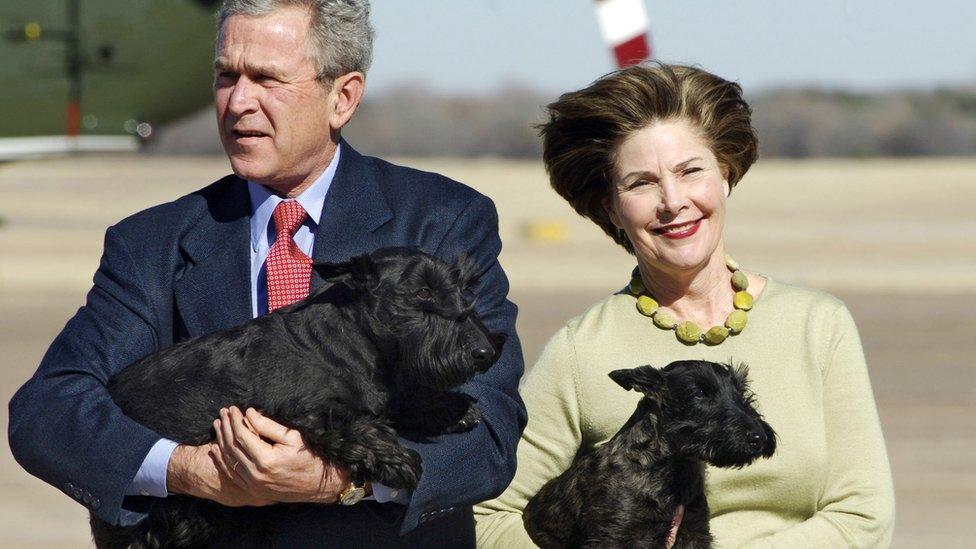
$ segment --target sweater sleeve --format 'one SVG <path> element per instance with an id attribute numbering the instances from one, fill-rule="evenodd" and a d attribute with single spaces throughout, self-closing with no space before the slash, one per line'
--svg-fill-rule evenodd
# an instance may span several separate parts
<path id="1" fill-rule="evenodd" d="M 506 491 L 497 498 L 483 503 L 475 507 L 477 547 L 515 549 L 534 546 L 523 526 L 522 512 L 528 501 L 546 482 L 562 473 L 569 467 L 581 444 L 582 437 L 575 352 L 568 327 L 557 332 L 549 342 L 535 366 L 529 370 L 520 390 L 527 408 L 529 420 L 518 446 L 516 475 Z"/>
<path id="2" fill-rule="evenodd" d="M 823 371 L 823 403 L 827 448 L 827 476 L 823 492 L 818 503 L 818 511 L 804 522 L 749 544 L 750 548 L 788 548 L 887 547 L 891 541 L 894 519 L 894 496 L 891 472 L 861 344 L 853 319 L 847 309 L 841 305 L 834 316 L 832 350 Z"/>

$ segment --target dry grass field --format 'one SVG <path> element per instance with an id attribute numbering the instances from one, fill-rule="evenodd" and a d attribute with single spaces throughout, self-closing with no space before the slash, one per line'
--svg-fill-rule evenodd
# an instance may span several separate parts
<path id="1" fill-rule="evenodd" d="M 894 473 L 898 510 L 894 547 L 966 547 L 972 545 L 972 520 L 976 512 L 976 300 L 976 160 L 763 161 L 754 168 L 731 196 L 727 231 L 728 249 L 744 266 L 778 279 L 832 291 L 847 302 L 861 329 Z M 99 258 L 104 228 L 126 215 L 193 190 L 228 172 L 223 158 L 110 156 L 56 159 L 0 165 L 0 345 L 5 367 L 0 370 L 0 399 L 5 403 L 35 368 L 50 341 L 82 301 Z M 496 200 L 504 246 L 502 261 L 511 279 L 513 299 L 520 305 L 519 329 L 530 366 L 548 336 L 568 319 L 625 282 L 634 262 L 587 222 L 580 219 L 549 190 L 539 163 L 489 160 L 404 160 L 406 164 L 440 172 L 468 183 Z M 84 510 L 63 494 L 26 474 L 12 459 L 4 436 L 0 448 L 0 547 L 84 547 L 90 545 Z M 6 431 L 8 413 L 1 407 L 0 422 Z"/>

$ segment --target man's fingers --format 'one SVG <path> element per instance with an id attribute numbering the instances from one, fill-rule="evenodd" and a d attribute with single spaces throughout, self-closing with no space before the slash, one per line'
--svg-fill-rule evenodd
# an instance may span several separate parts
<path id="1" fill-rule="evenodd" d="M 228 412 L 227 418 L 222 420 L 230 423 L 232 440 L 236 451 L 235 456 L 240 457 L 242 466 L 246 465 L 250 468 L 253 463 L 261 463 L 272 447 L 266 443 L 244 423 L 244 416 L 236 406 L 232 406 Z"/>
<path id="2" fill-rule="evenodd" d="M 257 434 L 276 443 L 281 443 L 294 445 L 296 441 L 296 435 L 300 445 L 301 438 L 297 432 L 286 427 L 263 415 L 253 408 L 247 408 L 245 419 Z"/>
<path id="3" fill-rule="evenodd" d="M 210 445 L 210 453 L 219 471 L 226 476 L 230 476 L 230 466 L 227 462 L 227 459 L 221 450 L 221 446 L 224 444 L 222 431 L 219 419 L 214 421 L 214 427 L 217 437 L 217 442 Z"/>
<path id="4" fill-rule="evenodd" d="M 220 429 L 218 438 L 218 442 L 226 459 L 230 460 L 239 458 L 236 454 L 238 450 L 235 447 L 235 441 L 229 413 L 228 409 L 221 409 L 219 418 L 217 424 Z"/>
<path id="5" fill-rule="evenodd" d="M 223 455 L 229 471 L 235 473 L 239 472 L 248 473 L 247 468 L 251 461 L 250 457 L 242 446 L 238 443 L 235 435 L 232 417 L 230 409 L 221 409 L 219 424 L 221 431 L 221 435 L 219 441 Z M 236 475 L 233 474 L 229 476 L 236 479 Z"/>
<path id="6" fill-rule="evenodd" d="M 252 432 L 256 434 L 260 435 L 258 432 L 252 425 L 246 414 L 245 413 L 243 420 L 244 423 L 247 428 Z"/>

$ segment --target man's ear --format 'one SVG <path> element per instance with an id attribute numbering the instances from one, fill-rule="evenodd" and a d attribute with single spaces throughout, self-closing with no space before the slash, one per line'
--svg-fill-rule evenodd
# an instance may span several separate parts
<path id="1" fill-rule="evenodd" d="M 649 365 L 645 365 L 637 368 L 616 370 L 609 373 L 609 377 L 626 390 L 635 390 L 648 395 L 655 393 L 663 386 L 664 380 L 664 375 L 660 370 Z"/>
<path id="2" fill-rule="evenodd" d="M 332 283 L 345 283 L 350 286 L 362 288 L 371 287 L 373 282 L 378 278 L 376 265 L 368 255 L 361 255 L 344 262 L 334 263 L 320 262 L 312 265 L 316 272 L 325 280 Z"/>
<path id="3" fill-rule="evenodd" d="M 363 97 L 365 89 L 365 77 L 363 73 L 355 71 L 340 76 L 334 79 L 329 94 L 332 110 L 329 114 L 329 124 L 331 132 L 338 132 L 347 124 L 354 114 Z"/>

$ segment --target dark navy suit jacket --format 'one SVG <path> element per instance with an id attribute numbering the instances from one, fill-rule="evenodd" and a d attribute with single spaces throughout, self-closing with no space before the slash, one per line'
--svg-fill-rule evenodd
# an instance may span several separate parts
<path id="1" fill-rule="evenodd" d="M 10 401 L 9 440 L 14 457 L 30 473 L 55 486 L 110 523 L 132 523 L 142 518 L 153 499 L 123 496 L 158 434 L 125 417 L 109 396 L 105 385 L 112 375 L 138 359 L 187 338 L 233 327 L 250 319 L 249 198 L 245 181 L 230 175 L 197 192 L 131 216 L 107 230 L 103 256 L 87 300 L 54 341 L 35 374 Z M 507 300 L 508 282 L 496 258 L 501 248 L 494 204 L 476 191 L 438 175 L 396 166 L 375 158 L 362 156 L 343 142 L 343 153 L 321 217 L 313 252 L 315 261 L 339 261 L 383 246 L 415 246 L 451 262 L 462 254 L 477 263 L 480 275 L 475 286 L 478 313 L 491 331 L 504 331 L 509 335 L 499 362 L 461 388 L 478 399 L 485 417 L 473 431 L 422 442 L 404 441 L 422 455 L 424 473 L 407 506 L 366 502 L 351 506 L 281 505 L 278 538 L 282 546 L 473 546 L 472 504 L 501 493 L 515 473 L 515 449 L 525 422 L 525 410 L 516 390 L 524 365 L 515 328 L 516 306 Z M 324 282 L 313 274 L 313 288 Z"/>

